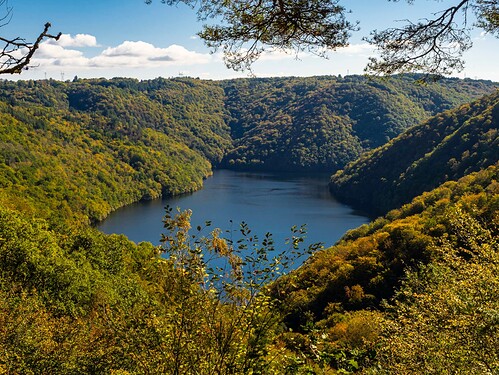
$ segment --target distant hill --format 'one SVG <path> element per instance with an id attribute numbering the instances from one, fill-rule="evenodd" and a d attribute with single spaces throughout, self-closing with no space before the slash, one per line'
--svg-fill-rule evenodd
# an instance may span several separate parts
<path id="1" fill-rule="evenodd" d="M 361 158 L 350 164 L 342 171 L 337 172 L 331 179 L 330 189 L 338 198 L 374 213 L 382 213 L 408 202 L 414 197 L 425 191 L 429 191 L 447 180 L 455 180 L 467 174 L 484 168 L 499 161 L 499 91 L 494 94 L 437 115 L 427 121 L 408 130 L 398 137 L 379 148 L 365 154 Z"/>
<path id="2" fill-rule="evenodd" d="M 408 128 L 436 114 L 490 93 L 499 87 L 496 83 L 485 81 L 446 79 L 426 85 L 416 84 L 417 75 L 401 75 L 383 79 L 372 80 L 362 76 L 293 78 L 242 79 L 221 82 L 226 94 L 225 105 L 231 116 L 229 123 L 235 146 L 226 154 L 221 165 L 227 168 L 260 170 L 313 171 L 334 172 L 358 157 L 365 151 L 382 145 Z"/>
<path id="3" fill-rule="evenodd" d="M 229 128 L 225 123 L 226 114 L 224 107 L 224 91 L 214 82 L 188 78 L 168 79 L 159 78 L 152 80 L 140 81 L 128 78 L 90 79 L 61 82 L 53 80 L 37 81 L 0 82 L 0 99 L 11 105 L 25 106 L 37 106 L 101 116 L 105 121 L 105 131 L 119 138 L 127 138 L 132 141 L 140 138 L 142 132 L 145 128 L 161 132 L 202 154 L 213 163 L 218 163 L 231 143 Z"/>

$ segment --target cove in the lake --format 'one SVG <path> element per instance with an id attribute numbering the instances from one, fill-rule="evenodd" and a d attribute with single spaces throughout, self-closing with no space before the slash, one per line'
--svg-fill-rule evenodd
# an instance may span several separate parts
<path id="1" fill-rule="evenodd" d="M 267 232 L 272 233 L 277 248 L 284 245 L 285 239 L 290 238 L 292 226 L 308 225 L 305 246 L 321 241 L 326 247 L 332 245 L 348 231 L 370 221 L 366 215 L 336 201 L 331 195 L 327 187 L 328 175 L 303 175 L 276 173 L 255 173 L 220 170 L 206 180 L 203 189 L 191 194 L 136 203 L 115 211 L 97 227 L 104 232 L 124 234 L 134 242 L 148 241 L 158 245 L 163 228 L 162 219 L 165 213 L 165 206 L 178 207 L 182 210 L 192 209 L 192 227 L 201 226 L 207 221 L 213 222 L 211 228 L 219 228 L 223 231 L 238 229 L 240 223 L 244 221 L 261 240 Z"/>

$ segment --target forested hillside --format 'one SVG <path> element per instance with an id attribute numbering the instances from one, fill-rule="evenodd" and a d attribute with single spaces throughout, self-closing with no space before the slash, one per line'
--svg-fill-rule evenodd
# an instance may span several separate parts
<path id="1" fill-rule="evenodd" d="M 34 208 L 43 217 L 58 216 L 54 221 L 77 216 L 91 223 L 102 219 L 113 210 L 139 200 L 193 191 L 202 187 L 202 179 L 209 175 L 214 166 L 284 170 L 333 171 L 358 157 L 362 151 L 384 142 L 429 114 L 493 90 L 496 85 L 492 82 L 464 80 L 443 80 L 440 86 L 423 86 L 415 84 L 413 76 L 400 76 L 379 82 L 353 76 L 344 78 L 332 77 L 256 79 L 215 82 L 186 78 L 142 81 L 121 78 L 81 80 L 75 77 L 72 82 L 38 81 L 0 82 L 1 160 L 2 201 L 15 209 Z"/>
<path id="2" fill-rule="evenodd" d="M 140 142 L 144 133 L 153 131 L 167 135 L 170 140 L 183 144 L 216 166 L 251 169 L 300 171 L 313 170 L 332 172 L 357 158 L 362 152 L 383 144 L 406 129 L 437 113 L 491 92 L 497 88 L 497 84 L 487 81 L 444 79 L 435 84 L 422 85 L 415 83 L 416 76 L 408 75 L 373 81 L 361 76 L 333 77 L 247 79 L 216 82 L 185 78 L 141 81 L 123 78 L 82 80 L 75 77 L 74 82 L 42 81 L 0 82 L 0 99 L 10 106 L 35 108 L 44 107 L 45 112 L 57 111 L 78 125 L 81 117 L 83 131 L 98 131 L 117 140 Z"/>
<path id="3" fill-rule="evenodd" d="M 493 91 L 498 86 L 492 82 L 451 79 L 445 79 L 425 85 L 415 83 L 417 76 L 404 75 L 372 80 L 363 76 L 329 77 L 252 79 L 222 82 L 227 96 L 226 104 L 231 116 L 230 123 L 235 146 L 226 156 L 222 165 L 229 168 L 252 169 L 260 170 L 317 171 L 333 172 L 354 160 L 363 152 L 382 145 L 409 127 L 417 124 L 438 113 L 470 101 Z"/>
<path id="4" fill-rule="evenodd" d="M 318 353 L 326 361 L 351 371 L 374 364 L 376 351 L 382 368 L 399 373 L 487 373 L 499 370 L 498 333 L 497 321 L 499 280 L 497 276 L 499 251 L 498 245 L 499 169 L 497 164 L 458 180 L 448 182 L 433 190 L 416 197 L 412 202 L 346 234 L 340 242 L 331 248 L 315 254 L 299 269 L 279 279 L 271 288 L 272 295 L 279 300 L 288 325 L 298 332 L 286 336 L 290 347 L 305 351 L 312 360 Z"/>
<path id="5" fill-rule="evenodd" d="M 429 191 L 445 181 L 457 179 L 472 172 L 477 171 L 495 163 L 499 160 L 499 91 L 491 95 L 440 114 L 413 128 L 379 148 L 365 154 L 332 177 L 330 185 L 331 191 L 340 199 L 378 214 L 400 206 L 425 191 Z"/>
<path id="6" fill-rule="evenodd" d="M 102 219 L 115 209 L 139 200 L 194 191 L 202 187 L 202 180 L 211 174 L 212 162 L 218 162 L 231 142 L 223 117 L 223 91 L 215 86 L 198 80 L 159 80 L 139 82 L 131 79 L 93 80 L 60 83 L 56 81 L 4 82 L 0 85 L 1 149 L 1 201 L 15 209 L 34 208 L 40 216 L 56 221 L 76 216 L 92 222 Z"/>
<path id="7" fill-rule="evenodd" d="M 229 129 L 224 120 L 224 93 L 215 83 L 196 79 L 158 79 L 141 81 L 125 78 L 80 80 L 75 77 L 74 82 L 44 81 L 26 81 L 13 82 L 5 81 L 0 84 L 0 98 L 11 105 L 32 106 L 42 106 L 75 112 L 103 116 L 105 124 L 105 130 L 116 138 L 126 138 L 132 141 L 139 139 L 144 129 L 153 129 L 165 134 L 174 139 L 203 154 L 212 162 L 216 163 L 220 161 L 226 149 L 230 144 Z"/>

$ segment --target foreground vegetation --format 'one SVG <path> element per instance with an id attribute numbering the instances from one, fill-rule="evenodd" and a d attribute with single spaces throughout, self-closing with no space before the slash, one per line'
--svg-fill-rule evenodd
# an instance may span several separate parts
<path id="1" fill-rule="evenodd" d="M 494 373 L 499 371 L 498 312 L 499 165 L 490 161 L 498 146 L 489 130 L 497 126 L 497 94 L 440 116 L 452 136 L 441 135 L 449 142 L 467 128 L 464 146 L 473 148 L 475 137 L 493 140 L 481 143 L 472 159 L 483 169 L 470 174 L 470 167 L 456 160 L 463 177 L 413 197 L 411 202 L 368 224 L 347 233 L 336 246 L 319 252 L 317 247 L 299 250 L 303 229 L 294 227 L 289 244 L 275 244 L 269 234 L 259 240 L 244 224 L 231 234 L 209 227 L 190 228 L 190 213 L 167 210 L 161 247 L 132 243 L 123 236 L 102 234 L 88 225 L 120 206 L 133 201 L 198 189 L 213 166 L 223 162 L 235 143 L 262 129 L 257 121 L 251 130 L 246 119 L 254 110 L 234 116 L 236 109 L 242 110 L 248 84 L 265 85 L 269 82 L 245 80 L 218 84 L 191 79 L 139 81 L 125 79 L 77 81 L 70 83 L 44 82 L 2 82 L 0 118 L 0 374 L 159 374 L 234 374 L 435 373 Z M 303 251 L 314 255 L 301 267 L 283 277 Z M 298 88 L 299 80 L 281 80 L 287 94 Z M 417 128 L 420 135 L 428 124 L 439 130 L 438 117 Z M 311 79 L 307 84 L 327 83 L 325 92 L 333 87 L 328 79 Z M 328 115 L 317 121 L 347 121 Z M 265 104 L 263 95 L 252 103 Z M 420 136 L 421 149 L 427 137 Z"/>
<path id="2" fill-rule="evenodd" d="M 456 182 L 448 182 L 437 188 L 416 198 L 410 203 L 369 224 L 348 232 L 337 245 L 310 258 L 305 265 L 273 285 L 272 294 L 281 301 L 288 325 L 299 332 L 293 342 L 303 343 L 310 339 L 310 331 L 321 344 L 322 355 L 330 359 L 340 354 L 366 366 L 377 360 L 381 369 L 397 369 L 396 373 L 419 373 L 425 367 L 424 373 L 454 373 L 443 369 L 453 368 L 466 373 L 487 373 L 487 366 L 498 370 L 497 331 L 498 327 L 496 318 L 499 306 L 496 298 L 499 285 L 497 275 L 499 202 L 498 166 L 491 166 L 485 170 L 465 177 Z M 311 341 L 308 348 L 302 347 L 311 359 L 316 354 L 310 350 Z M 482 321 L 478 327 L 473 324 L 478 320 Z"/>

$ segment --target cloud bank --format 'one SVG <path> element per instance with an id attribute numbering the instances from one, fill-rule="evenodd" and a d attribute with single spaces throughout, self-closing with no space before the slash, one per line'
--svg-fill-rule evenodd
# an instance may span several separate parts
<path id="1" fill-rule="evenodd" d="M 44 68 L 56 67 L 60 69 L 62 67 L 69 68 L 154 68 L 172 66 L 201 65 L 211 62 L 213 58 L 211 54 L 191 51 L 180 45 L 171 45 L 165 48 L 157 47 L 150 43 L 142 41 L 125 41 L 117 46 L 107 47 L 95 56 L 87 57 L 84 52 L 76 48 L 100 47 L 95 37 L 88 34 L 78 34 L 74 36 L 63 34 L 58 41 L 50 40 L 42 43 L 34 59 L 34 64 Z"/>

